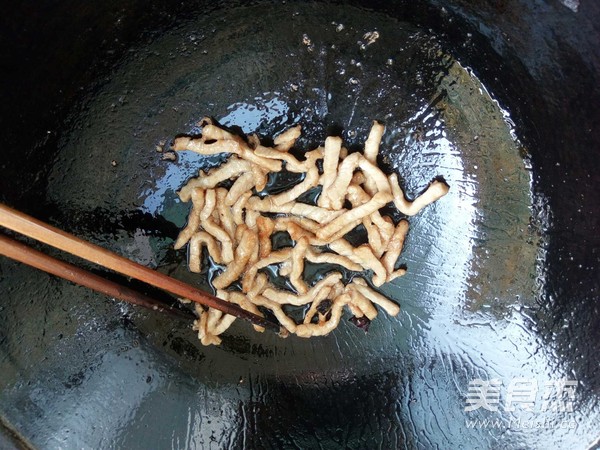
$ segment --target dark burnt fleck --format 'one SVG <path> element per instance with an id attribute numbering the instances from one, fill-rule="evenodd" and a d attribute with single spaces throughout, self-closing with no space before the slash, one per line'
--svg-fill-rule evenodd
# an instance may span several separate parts
<path id="1" fill-rule="evenodd" d="M 350 323 L 351 322 L 356 326 L 362 329 L 366 332 L 364 333 L 368 332 L 369 327 L 371 322 L 367 317 L 363 316 L 364 317 L 358 317 L 354 316 L 349 319 Z"/>
<path id="2" fill-rule="evenodd" d="M 330 309 L 332 305 L 332 301 L 328 299 L 325 299 L 327 300 L 323 300 L 319 305 L 318 304 L 317 311 L 322 314 L 326 314 Z"/>

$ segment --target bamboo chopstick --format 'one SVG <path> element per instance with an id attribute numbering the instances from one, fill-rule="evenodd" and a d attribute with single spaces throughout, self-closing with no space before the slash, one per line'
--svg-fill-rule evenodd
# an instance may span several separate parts
<path id="1" fill-rule="evenodd" d="M 158 301 L 139 292 L 101 277 L 86 270 L 50 256 L 4 235 L 0 234 L 0 254 L 43 271 L 112 297 L 162 313 L 166 313 L 188 321 L 193 320 L 194 316 L 191 312 L 160 305 Z"/>
<path id="2" fill-rule="evenodd" d="M 248 320 L 254 324 L 276 331 L 280 330 L 279 325 L 269 320 L 247 311 L 237 305 L 227 302 L 200 290 L 192 286 L 151 269 L 77 237 L 0 203 L 0 225 L 44 243 L 119 273 L 144 282 L 176 295 L 219 310 L 231 315 Z"/>

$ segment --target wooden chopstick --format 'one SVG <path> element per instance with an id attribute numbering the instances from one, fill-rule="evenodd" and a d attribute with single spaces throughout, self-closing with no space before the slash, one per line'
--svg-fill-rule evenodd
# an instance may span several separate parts
<path id="1" fill-rule="evenodd" d="M 86 270 L 50 256 L 0 233 L 0 254 L 43 271 L 112 297 L 159 312 L 169 314 L 181 319 L 189 321 L 194 319 L 194 314 L 190 311 L 186 311 L 163 305 L 159 301 L 127 287 L 101 277 Z"/>
<path id="2" fill-rule="evenodd" d="M 280 326 L 272 321 L 247 311 L 235 304 L 230 303 L 211 295 L 183 282 L 151 269 L 77 237 L 0 203 L 0 225 L 34 239 L 119 273 L 146 283 L 176 295 L 240 318 L 248 320 L 254 324 L 276 331 L 280 331 Z"/>

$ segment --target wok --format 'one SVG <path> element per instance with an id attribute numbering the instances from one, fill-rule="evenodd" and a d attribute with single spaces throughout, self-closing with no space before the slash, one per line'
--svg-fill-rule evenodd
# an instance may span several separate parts
<path id="1" fill-rule="evenodd" d="M 408 194 L 415 195 L 435 176 L 445 176 L 451 193 L 414 219 L 402 259 L 409 273 L 381 290 L 400 304 L 403 312 L 396 318 L 378 317 L 367 334 L 346 321 L 328 337 L 306 340 L 254 333 L 246 323 L 236 323 L 218 347 L 203 348 L 189 327 L 150 312 L 137 310 L 4 259 L 0 261 L 0 407 L 3 447 L 85 448 L 598 448 L 600 435 L 599 314 L 600 174 L 600 84 L 600 6 L 592 1 L 565 0 L 310 2 L 223 2 L 111 1 L 89 2 L 23 2 L 2 9 L 2 134 L 1 201 L 135 260 L 206 288 L 204 277 L 191 277 L 185 268 L 185 254 L 172 251 L 172 243 L 188 212 L 174 192 L 190 177 L 220 160 L 181 153 L 177 162 L 164 160 L 160 147 L 178 134 L 198 131 L 195 124 L 204 114 L 267 139 L 291 125 L 301 122 L 304 134 L 297 147 L 305 150 L 322 143 L 327 134 L 340 134 L 352 148 L 360 148 L 373 118 L 386 122 L 381 165 L 399 172 Z M 497 389 L 484 407 L 469 402 L 480 394 L 476 382 Z M 553 392 L 562 381 L 570 389 Z"/>

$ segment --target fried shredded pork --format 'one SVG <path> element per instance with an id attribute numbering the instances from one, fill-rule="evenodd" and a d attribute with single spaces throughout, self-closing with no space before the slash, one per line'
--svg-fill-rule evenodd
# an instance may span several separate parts
<path id="1" fill-rule="evenodd" d="M 258 136 L 239 136 L 221 127 L 210 119 L 204 118 L 201 137 L 176 137 L 174 144 L 175 151 L 192 151 L 204 155 L 231 154 L 223 164 L 188 181 L 179 192 L 180 200 L 192 203 L 187 225 L 181 230 L 174 248 L 189 247 L 189 269 L 193 272 L 201 272 L 201 252 L 204 247 L 213 262 L 226 267 L 211 280 L 218 297 L 263 317 L 268 309 L 287 332 L 301 337 L 324 336 L 337 327 L 345 306 L 355 318 L 370 321 L 378 316 L 378 308 L 393 316 L 400 312 L 400 306 L 373 289 L 406 273 L 406 269 L 397 265 L 409 227 L 406 218 L 396 222 L 381 213 L 383 206 L 394 205 L 405 217 L 414 215 L 446 194 L 449 188 L 444 181 L 436 179 L 413 201 L 408 200 L 399 184 L 397 173 L 387 175 L 376 165 L 384 129 L 382 123 L 374 122 L 362 152 L 348 153 L 339 137 L 328 137 L 323 147 L 307 152 L 302 160 L 289 153 L 302 132 L 299 124 L 275 137 L 273 147 L 262 146 Z M 193 324 L 203 345 L 218 345 L 221 341 L 220 335 L 234 323 L 235 317 L 195 304 L 198 319 Z M 269 175 L 283 170 L 304 175 L 296 185 L 275 195 L 258 195 L 266 188 Z M 314 264 L 327 264 L 331 271 L 317 281 L 305 278 L 305 261 Z M 287 278 L 290 289 L 284 290 L 275 287 L 263 269 L 278 265 L 278 276 Z M 357 247 L 346 240 L 346 234 L 362 226 L 366 230 L 367 242 Z M 272 237 L 277 232 L 287 233 L 294 245 L 273 250 Z M 299 197 L 320 186 L 320 192 L 314 205 L 299 201 Z M 305 308 L 304 318 L 298 324 L 286 311 L 291 307 Z M 336 266 L 355 274 L 347 282 Z M 221 187 L 225 181 L 230 181 L 230 189 Z"/>

